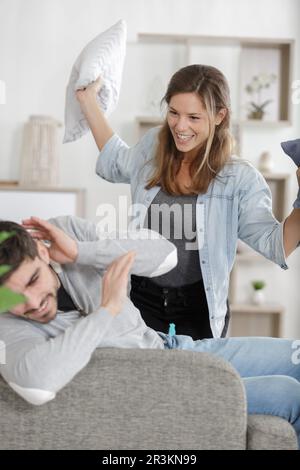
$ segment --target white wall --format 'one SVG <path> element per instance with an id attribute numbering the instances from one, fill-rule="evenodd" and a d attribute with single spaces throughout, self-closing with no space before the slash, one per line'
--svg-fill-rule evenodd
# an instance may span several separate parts
<path id="1" fill-rule="evenodd" d="M 129 144 L 133 144 L 138 136 L 134 118 L 142 112 L 144 101 L 141 83 L 148 79 L 145 68 L 139 66 L 143 53 L 141 46 L 136 44 L 136 33 L 141 32 L 159 32 L 170 33 L 293 38 L 297 39 L 295 59 L 295 79 L 300 77 L 299 45 L 300 35 L 299 27 L 300 7 L 298 0 L 89 0 L 83 2 L 78 0 L 0 0 L 0 80 L 6 81 L 7 103 L 0 106 L 0 179 L 19 179 L 19 158 L 23 125 L 30 114 L 50 114 L 63 122 L 65 88 L 73 62 L 81 49 L 89 40 L 121 18 L 126 20 L 128 27 L 128 45 L 121 96 L 118 108 L 110 118 L 111 125 Z M 98 204 L 105 202 L 117 203 L 118 194 L 130 195 L 128 187 L 123 185 L 112 185 L 100 180 L 94 173 L 97 150 L 91 136 L 87 135 L 78 142 L 61 146 L 61 185 L 87 187 L 87 217 L 94 218 Z M 290 336 L 300 336 L 300 314 L 298 307 L 300 303 L 299 280 L 300 269 L 299 252 L 290 257 L 291 271 L 284 273 L 274 268 L 263 268 L 265 277 L 269 277 L 268 290 L 271 299 L 282 301 L 288 311 L 285 326 L 285 335 Z M 259 154 L 266 148 L 272 153 L 279 171 L 294 172 L 293 164 L 283 157 L 279 145 L 280 141 L 299 137 L 300 123 L 300 105 L 293 104 L 294 127 L 260 131 L 254 135 L 249 131 L 244 137 L 244 156 L 256 163 Z M 242 268 L 241 279 L 243 286 L 247 286 L 249 277 L 258 277 L 256 272 Z M 290 199 L 296 194 L 296 181 L 293 175 Z M 241 296 L 246 295 L 246 289 L 241 289 Z"/>

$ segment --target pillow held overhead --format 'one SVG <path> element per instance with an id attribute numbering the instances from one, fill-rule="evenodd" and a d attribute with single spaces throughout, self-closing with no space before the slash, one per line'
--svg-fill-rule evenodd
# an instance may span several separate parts
<path id="1" fill-rule="evenodd" d="M 83 88 L 101 76 L 103 85 L 98 95 L 98 101 L 105 114 L 111 113 L 115 108 L 118 101 L 121 84 L 122 74 L 126 49 L 126 25 L 125 21 L 121 20 L 99 35 L 86 45 L 76 60 L 72 69 L 70 78 L 66 92 L 65 115 L 65 133 L 63 143 L 71 142 L 78 139 L 88 132 L 89 127 L 75 94 L 76 90 Z"/>

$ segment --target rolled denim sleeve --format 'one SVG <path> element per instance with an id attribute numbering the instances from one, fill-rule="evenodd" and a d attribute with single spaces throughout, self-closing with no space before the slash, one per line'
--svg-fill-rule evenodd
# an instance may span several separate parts
<path id="1" fill-rule="evenodd" d="M 274 216 L 272 210 L 272 198 L 270 189 L 263 177 L 253 166 L 247 165 L 244 169 L 239 186 L 239 205 L 238 228 L 238 235 L 241 240 L 268 259 L 274 262 L 284 269 L 288 269 L 286 262 L 283 240 L 283 222 L 280 223 Z"/>
<path id="2" fill-rule="evenodd" d="M 149 156 L 151 156 L 157 142 L 157 135 L 159 131 L 159 127 L 155 127 L 148 131 L 135 146 L 129 147 L 116 133 L 111 137 L 105 145 L 99 155 L 96 165 L 96 174 L 109 182 L 118 183 L 130 183 L 132 176 L 138 169 L 142 167 Z"/>
<path id="3" fill-rule="evenodd" d="M 135 168 L 145 156 L 144 154 L 142 142 L 137 144 L 133 147 L 130 148 L 116 133 L 111 138 L 105 145 L 99 155 L 96 165 L 96 174 L 100 176 L 107 181 L 115 183 L 130 183 L 133 172 Z"/>

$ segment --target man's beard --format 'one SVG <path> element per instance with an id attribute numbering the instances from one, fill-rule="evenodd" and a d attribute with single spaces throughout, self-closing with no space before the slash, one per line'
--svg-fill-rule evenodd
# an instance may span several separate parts
<path id="1" fill-rule="evenodd" d="M 24 314 L 27 318 L 31 315 L 33 315 L 38 311 L 40 310 L 44 303 L 48 302 L 50 305 L 52 298 L 54 301 L 55 308 L 55 312 L 54 316 L 50 311 L 46 311 L 42 316 L 37 318 L 38 319 L 33 318 L 30 320 L 36 321 L 42 323 L 46 323 L 50 321 L 55 318 L 57 312 L 58 300 L 58 290 L 60 286 L 60 282 L 59 278 L 54 270 L 51 265 L 49 265 L 53 278 L 54 279 L 56 283 L 56 287 L 53 287 L 53 288 L 52 292 L 50 292 L 45 296 L 40 304 L 40 307 L 37 309 L 32 310 L 32 309 L 24 313 Z M 44 321 L 40 320 L 44 319 Z"/>
<path id="2" fill-rule="evenodd" d="M 57 311 L 57 291 L 55 292 L 49 293 L 45 296 L 40 305 L 39 309 L 28 310 L 28 311 L 24 313 L 24 316 L 34 321 L 45 323 L 54 319 Z M 43 307 L 43 304 L 45 304 L 46 308 L 45 312 L 40 316 L 36 318 L 34 318 L 35 314 Z M 52 311 L 55 311 L 55 315 L 53 315 Z M 33 318 L 29 318 L 32 314 Z M 54 303 L 54 307 L 53 304 L 51 307 L 51 303 Z M 47 310 L 49 306 L 50 310 Z"/>

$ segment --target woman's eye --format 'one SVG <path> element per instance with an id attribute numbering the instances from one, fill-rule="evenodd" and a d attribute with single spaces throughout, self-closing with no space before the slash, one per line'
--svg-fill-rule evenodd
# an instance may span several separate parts
<path id="1" fill-rule="evenodd" d="M 175 111 L 169 110 L 169 113 L 173 115 L 177 115 L 177 113 Z"/>
<path id="2" fill-rule="evenodd" d="M 195 120 L 199 120 L 200 118 L 196 116 L 191 116 L 191 119 L 195 121 Z"/>

